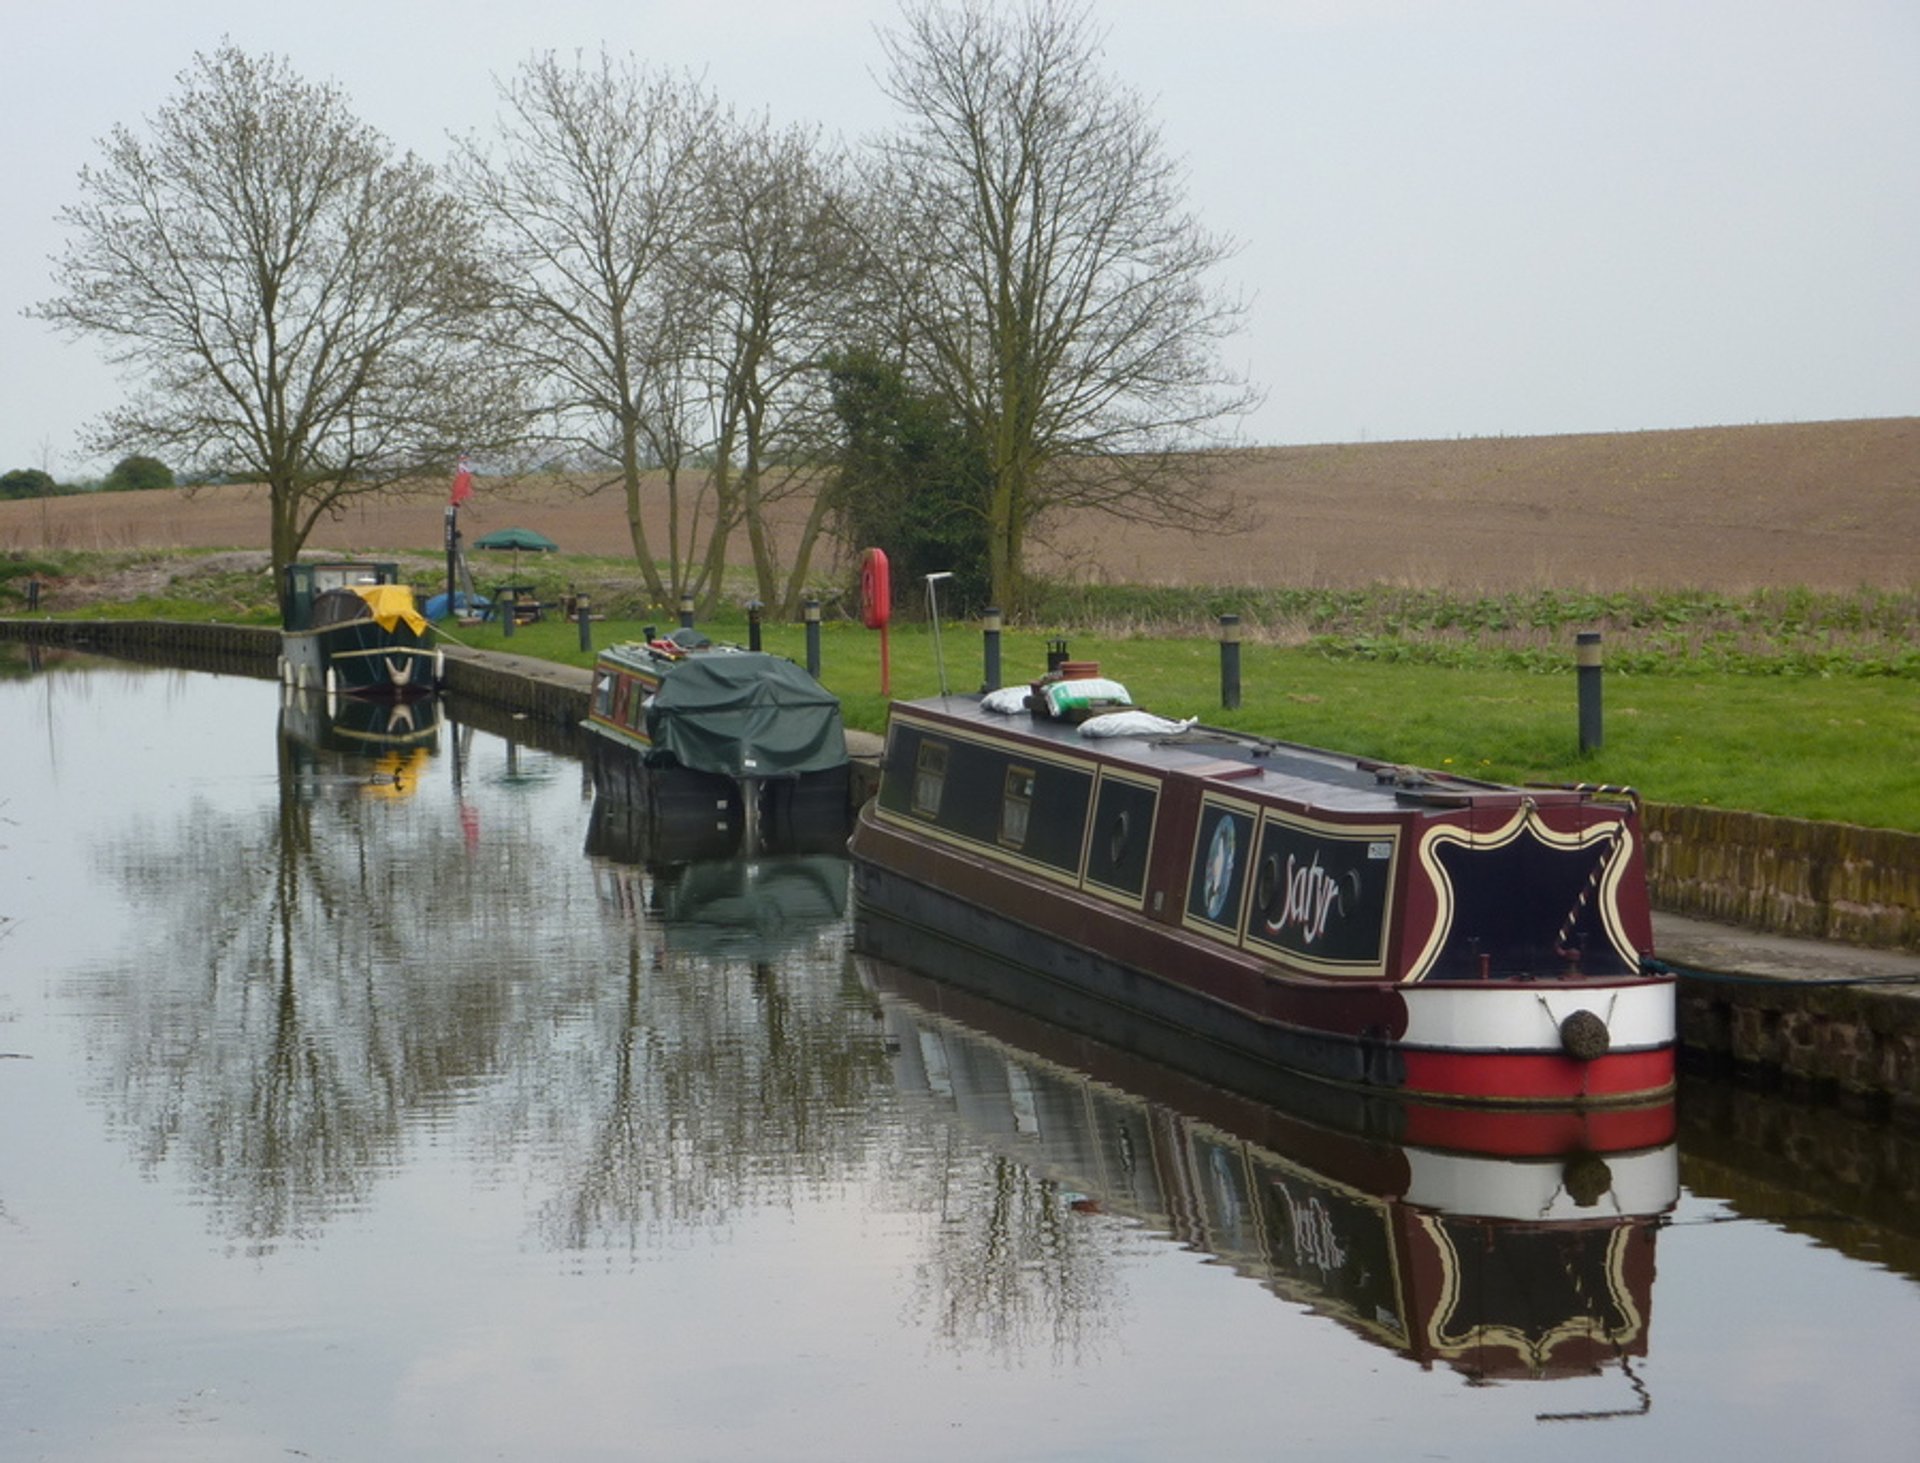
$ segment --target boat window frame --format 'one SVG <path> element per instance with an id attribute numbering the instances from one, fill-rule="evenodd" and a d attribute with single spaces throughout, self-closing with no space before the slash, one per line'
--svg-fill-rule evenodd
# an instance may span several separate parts
<path id="1" fill-rule="evenodd" d="M 623 722 L 627 729 L 638 734 L 644 734 L 646 729 L 647 711 L 654 689 L 648 681 L 637 676 L 626 678 L 627 684 L 626 706 Z"/>
<path id="2" fill-rule="evenodd" d="M 1031 824 L 1032 806 L 1038 779 L 1038 768 L 1009 761 L 1004 775 L 997 838 L 1002 846 L 1024 850 Z M 1016 779 L 1024 784 L 1016 791 Z"/>
<path id="3" fill-rule="evenodd" d="M 910 800 L 910 811 L 918 818 L 938 819 L 950 760 L 951 746 L 948 742 L 923 735 L 916 751 L 915 771 Z"/>

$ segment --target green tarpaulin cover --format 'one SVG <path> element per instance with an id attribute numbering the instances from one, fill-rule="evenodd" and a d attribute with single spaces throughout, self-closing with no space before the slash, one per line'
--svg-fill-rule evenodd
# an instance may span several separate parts
<path id="1" fill-rule="evenodd" d="M 688 768 L 742 779 L 794 776 L 840 767 L 847 759 L 839 702 L 802 668 L 782 658 L 756 652 L 694 654 L 673 666 L 647 709 L 647 724 L 656 760 L 667 759 Z"/>

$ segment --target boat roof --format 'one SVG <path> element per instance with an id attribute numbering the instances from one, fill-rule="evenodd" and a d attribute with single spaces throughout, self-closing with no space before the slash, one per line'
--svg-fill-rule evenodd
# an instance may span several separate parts
<path id="1" fill-rule="evenodd" d="M 986 709 L 978 695 L 964 693 L 895 704 L 895 711 L 955 723 L 957 732 L 1085 757 L 1161 775 L 1177 773 L 1217 783 L 1239 795 L 1284 801 L 1328 811 L 1363 815 L 1405 812 L 1415 807 L 1459 807 L 1518 802 L 1525 797 L 1541 803 L 1586 801 L 1603 792 L 1630 797 L 1626 789 L 1513 786 L 1373 759 L 1197 723 L 1172 723 L 1178 729 L 1152 734 L 1089 737 L 1081 731 L 1086 722 Z"/>

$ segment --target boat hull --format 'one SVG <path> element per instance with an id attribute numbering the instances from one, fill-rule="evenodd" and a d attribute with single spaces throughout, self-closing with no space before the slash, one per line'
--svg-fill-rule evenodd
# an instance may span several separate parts
<path id="1" fill-rule="evenodd" d="M 838 851 L 844 847 L 851 816 L 850 770 L 846 766 L 747 783 L 729 776 L 654 761 L 646 748 L 588 723 L 587 762 L 597 801 L 641 829 L 649 843 L 662 848 L 697 851 L 700 858 L 726 858 L 752 845 L 748 851 Z"/>
<path id="2" fill-rule="evenodd" d="M 377 699 L 407 699 L 430 695 L 438 689 L 441 675 L 440 653 L 430 638 L 422 640 L 404 629 L 388 632 L 369 619 L 312 630 L 282 631 L 282 676 L 294 688 Z"/>
<path id="3" fill-rule="evenodd" d="M 1670 1035 L 1671 983 L 1661 980 L 1543 985 L 1483 983 L 1464 989 L 1434 985 L 1413 992 L 1388 982 L 1305 982 L 1248 964 L 1238 970 L 1213 950 L 1145 925 L 1119 924 L 1095 904 L 1052 889 L 1032 898 L 1032 887 L 989 866 L 964 870 L 952 852 L 934 853 L 879 825 L 863 810 L 851 844 L 865 949 L 918 969 L 939 941 L 1017 967 L 1078 994 L 1097 998 L 1248 1059 L 1330 1081 L 1425 1098 L 1501 1103 L 1577 1104 L 1646 1102 L 1673 1091 L 1674 1059 Z M 1581 1062 L 1561 1050 L 1557 1022 L 1537 1020 L 1543 1000 L 1572 1009 L 1629 1007 L 1641 1044 Z M 1465 1035 L 1447 1036 L 1440 1015 L 1421 1011 L 1447 1000 L 1478 1014 Z"/>

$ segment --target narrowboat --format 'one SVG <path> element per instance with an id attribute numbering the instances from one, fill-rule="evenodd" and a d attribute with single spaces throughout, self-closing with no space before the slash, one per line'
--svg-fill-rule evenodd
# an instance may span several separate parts
<path id="1" fill-rule="evenodd" d="M 1326 1080 L 1452 1103 L 1641 1104 L 1671 1092 L 1676 1068 L 1673 977 L 1654 967 L 1638 798 L 1627 788 L 1508 786 L 1164 718 L 1134 706 L 1125 688 L 1072 661 L 1025 688 L 893 704 L 876 795 L 859 813 L 850 842 L 860 919 L 884 919 L 901 931 L 894 948 L 911 965 L 915 943 L 938 941 L 1025 968 L 1035 978 L 1118 1003 L 1240 1057 Z"/>
<path id="2" fill-rule="evenodd" d="M 327 561 L 295 563 L 286 567 L 282 596 L 281 679 L 292 687 L 376 699 L 406 699 L 430 694 L 439 688 L 444 668 L 431 625 L 419 611 L 412 589 L 400 581 L 397 564 L 390 562 Z"/>
<path id="3" fill-rule="evenodd" d="M 663 638 L 618 643 L 597 653 L 589 710 L 589 763 L 597 795 L 651 819 L 665 842 L 704 841 L 711 847 L 758 849 L 767 836 L 793 842 L 808 828 L 829 827 L 836 845 L 843 842 L 850 814 L 849 763 L 839 701 L 802 668 L 782 657 L 710 640 L 695 629 L 682 628 Z"/>
<path id="4" fill-rule="evenodd" d="M 1630 1415 L 1646 1405 L 1631 1362 L 1648 1354 L 1657 1239 L 1681 1192 L 1671 1102 L 1646 1146 L 1601 1154 L 1579 1147 L 1515 1158 L 1326 1126 L 1311 1112 L 1230 1092 L 886 962 L 860 957 L 856 964 L 879 1009 L 897 1087 L 908 1100 L 933 1106 L 991 1152 L 1013 1159 L 1038 1175 L 1031 1222 L 1051 1228 L 1107 1215 L 1142 1226 L 1425 1370 L 1444 1368 L 1472 1384 L 1610 1377 L 1626 1382 L 1622 1406 L 1598 1413 L 1584 1394 L 1580 1413 L 1538 1412 L 1537 1417 Z M 1481 1121 L 1528 1124 L 1534 1112 L 1480 1110 Z"/>

